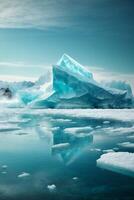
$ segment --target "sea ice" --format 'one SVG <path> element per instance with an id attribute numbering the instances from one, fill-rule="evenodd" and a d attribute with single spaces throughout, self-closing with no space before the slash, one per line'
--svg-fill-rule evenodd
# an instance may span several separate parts
<path id="1" fill-rule="evenodd" d="M 105 154 L 101 155 L 101 156 L 97 161 L 97 166 L 104 169 L 111 170 L 111 171 L 119 173 L 133 177 L 134 177 L 134 153 L 124 152 L 112 152 Z"/>
<path id="2" fill-rule="evenodd" d="M 107 150 L 102 150 L 104 154 L 105 153 L 114 152 L 114 150 L 112 149 L 105 149 Z"/>
<path id="3" fill-rule="evenodd" d="M 23 172 L 16 177 L 21 178 L 30 176 L 30 174 L 31 173 Z"/>

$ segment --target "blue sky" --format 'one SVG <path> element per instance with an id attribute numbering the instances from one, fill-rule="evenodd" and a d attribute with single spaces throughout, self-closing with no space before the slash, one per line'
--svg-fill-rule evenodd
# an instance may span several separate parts
<path id="1" fill-rule="evenodd" d="M 33 79 L 47 72 L 51 65 L 56 63 L 63 53 L 66 53 L 73 57 L 82 64 L 86 66 L 94 73 L 96 78 L 100 80 L 105 78 L 108 79 L 117 79 L 126 80 L 133 84 L 134 64 L 134 28 L 133 24 L 134 16 L 134 1 L 130 0 L 51 0 L 0 0 L 0 79 L 18 80 L 23 78 L 28 79 Z"/>

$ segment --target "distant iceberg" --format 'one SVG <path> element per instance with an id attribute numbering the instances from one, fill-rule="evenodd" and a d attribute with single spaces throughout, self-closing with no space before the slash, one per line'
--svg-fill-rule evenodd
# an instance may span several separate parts
<path id="1" fill-rule="evenodd" d="M 94 80 L 93 75 L 88 69 L 80 64 L 68 55 L 64 54 L 61 58 L 57 63 L 57 64 L 52 67 L 52 71 L 46 77 L 46 75 L 39 78 L 39 80 L 35 82 L 33 86 L 26 89 L 20 89 L 17 93 L 22 103 L 27 104 L 33 107 L 54 108 L 133 108 L 133 97 L 131 87 L 127 84 L 119 82 L 119 86 L 117 82 L 114 84 L 107 84 L 99 83 Z"/>
<path id="2" fill-rule="evenodd" d="M 130 88 L 124 86 L 125 89 L 119 89 L 111 87 L 111 88 L 98 83 L 94 80 L 93 75 L 92 73 L 88 71 L 88 69 L 80 64 L 68 55 L 64 54 L 58 62 L 56 66 L 55 64 L 52 69 L 52 73 L 51 86 L 47 92 L 48 96 L 44 98 L 37 98 L 33 104 L 35 106 L 40 106 L 54 108 L 131 108 L 133 103 L 133 98 L 131 94 L 130 96 Z M 129 88 L 129 90 L 126 89 Z M 44 92 L 45 94 L 45 89 Z"/>

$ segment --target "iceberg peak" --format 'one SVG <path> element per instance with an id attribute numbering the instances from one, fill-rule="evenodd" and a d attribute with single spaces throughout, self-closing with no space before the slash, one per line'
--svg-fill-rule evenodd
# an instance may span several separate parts
<path id="1" fill-rule="evenodd" d="M 89 72 L 89 70 L 85 67 L 80 64 L 74 59 L 68 55 L 67 54 L 63 54 L 61 58 L 58 62 L 56 66 L 57 67 L 62 70 L 70 74 L 75 77 L 76 77 L 81 80 L 81 79 L 85 81 L 91 81 L 93 78 L 93 76 L 91 72 Z"/>

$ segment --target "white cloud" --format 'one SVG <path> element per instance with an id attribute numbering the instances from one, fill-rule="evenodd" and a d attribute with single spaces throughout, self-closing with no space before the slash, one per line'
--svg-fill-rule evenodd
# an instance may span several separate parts
<path id="1" fill-rule="evenodd" d="M 8 75 L 0 75 L 0 80 L 4 81 L 13 82 L 26 81 L 33 81 L 37 80 L 37 77 L 32 77 L 28 76 L 30 77 L 22 76 Z"/>
<path id="2" fill-rule="evenodd" d="M 69 5 L 69 1 L 65 0 L 37 0 L 39 1 L 33 0 L 22 0 L 24 1 L 18 0 L 0 0 L 0 28 L 33 28 L 46 29 L 52 27 L 66 27 L 71 24 L 72 24 L 72 18 L 73 16 L 77 16 L 80 8 L 80 3 L 76 5 L 77 4 L 73 4 L 67 9 Z M 84 14 L 81 15 L 85 15 L 86 10 L 85 12 L 80 12 Z M 83 7 L 86 8 L 87 11 L 87 7 Z"/>

